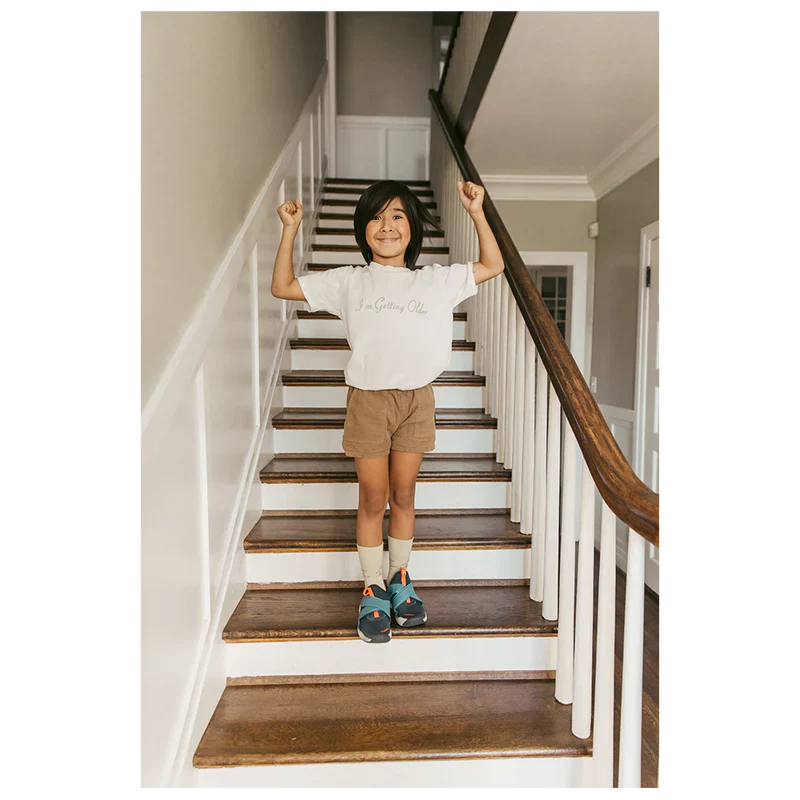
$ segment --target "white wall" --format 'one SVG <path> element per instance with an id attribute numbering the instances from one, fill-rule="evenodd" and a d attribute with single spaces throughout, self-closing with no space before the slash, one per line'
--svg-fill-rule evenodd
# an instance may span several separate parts
<path id="1" fill-rule="evenodd" d="M 271 296 L 272 269 L 282 227 L 275 210 L 285 196 L 295 197 L 302 190 L 305 207 L 302 238 L 308 244 L 316 210 L 310 200 L 320 179 L 321 154 L 328 152 L 328 137 L 319 138 L 319 118 L 326 119 L 326 70 L 324 66 L 278 159 L 260 178 L 260 190 L 254 203 L 243 215 L 230 250 L 216 268 L 210 285 L 142 414 L 142 786 L 190 786 L 195 779 L 190 760 L 226 683 L 226 666 L 221 631 L 246 587 L 242 541 L 262 513 L 259 471 L 272 455 L 269 419 L 283 406 L 279 375 L 286 367 L 289 333 L 285 302 Z M 298 251 L 296 265 L 305 256 Z"/>

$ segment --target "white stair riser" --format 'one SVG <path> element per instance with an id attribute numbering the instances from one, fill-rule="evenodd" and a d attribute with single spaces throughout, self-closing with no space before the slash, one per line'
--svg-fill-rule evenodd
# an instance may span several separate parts
<path id="1" fill-rule="evenodd" d="M 355 201 L 353 201 L 353 206 L 326 205 L 323 203 L 320 213 L 347 214 L 352 220 L 355 210 Z"/>
<path id="2" fill-rule="evenodd" d="M 356 247 L 357 243 L 354 235 L 347 236 L 332 234 L 315 234 L 314 240 L 314 244 L 347 245 Z M 443 238 L 426 238 L 423 239 L 423 247 L 431 247 L 444 246 Z"/>
<path id="3" fill-rule="evenodd" d="M 483 549 L 423 550 L 413 548 L 408 567 L 413 580 L 518 579 L 530 578 L 530 537 L 520 535 L 520 539 L 528 544 L 524 549 Z M 247 553 L 245 560 L 247 581 L 255 583 L 329 581 L 363 581 L 356 544 L 356 521 L 353 517 L 352 552 Z M 383 552 L 383 572 L 387 575 L 389 562 L 388 551 Z"/>
<path id="4" fill-rule="evenodd" d="M 346 332 L 343 321 L 339 318 L 325 319 L 303 318 L 298 320 L 296 338 L 346 338 Z M 454 320 L 452 338 L 456 340 L 466 340 L 466 320 Z"/>
<path id="5" fill-rule="evenodd" d="M 296 429 L 292 430 L 276 429 L 273 434 L 274 449 L 276 453 L 334 453 L 343 454 L 342 442 L 343 428 L 333 429 Z M 435 449 L 431 452 L 442 453 L 496 453 L 496 429 L 437 429 L 435 435 Z"/>
<path id="6" fill-rule="evenodd" d="M 301 386 L 287 385 L 283 386 L 283 403 L 285 407 L 335 408 L 345 408 L 348 389 L 346 384 L 335 386 Z M 435 408 L 464 408 L 485 409 L 484 393 L 486 386 L 434 385 Z"/>
<path id="7" fill-rule="evenodd" d="M 197 777 L 197 788 L 363 788 L 382 789 L 386 787 L 421 788 L 592 788 L 592 757 L 567 758 L 559 757 L 535 758 L 517 758 L 442 759 L 258 766 L 195 770 Z"/>
<path id="8" fill-rule="evenodd" d="M 338 252 L 312 251 L 309 255 L 309 262 L 317 264 L 330 264 L 335 266 L 356 265 L 362 265 L 365 263 L 362 255 L 359 251 L 353 252 Z M 450 261 L 448 253 L 429 253 L 421 252 L 416 263 L 420 265 L 439 264 L 444 265 L 448 265 Z"/>
<path id="9" fill-rule="evenodd" d="M 291 354 L 292 370 L 344 370 L 352 354 L 352 350 L 300 349 L 292 349 Z M 462 351 L 451 351 L 451 360 L 444 370 L 451 371 L 474 371 L 474 350 Z"/>
<path id="10" fill-rule="evenodd" d="M 318 223 L 318 227 L 342 229 L 346 229 L 352 231 L 353 227 L 353 221 L 352 218 L 347 220 L 341 220 L 319 219 Z M 338 212 L 330 212 L 334 214 Z"/>
<path id="11" fill-rule="evenodd" d="M 226 643 L 227 675 L 233 677 L 268 676 L 292 674 L 314 675 L 331 674 L 356 674 L 418 672 L 545 670 L 555 670 L 557 661 L 557 636 L 440 637 L 416 637 L 394 636 L 388 648 L 372 648 L 365 660 L 364 644 L 355 634 L 360 598 L 354 590 L 353 617 L 353 640 L 315 640 L 280 642 Z"/>
<path id="12" fill-rule="evenodd" d="M 426 481 L 417 479 L 415 493 L 415 505 L 416 509 L 455 508 L 461 509 L 482 508 L 506 509 L 511 508 L 510 481 Z M 262 510 L 339 510 L 354 509 L 358 507 L 358 483 L 354 481 L 329 483 L 288 483 L 262 484 Z"/>

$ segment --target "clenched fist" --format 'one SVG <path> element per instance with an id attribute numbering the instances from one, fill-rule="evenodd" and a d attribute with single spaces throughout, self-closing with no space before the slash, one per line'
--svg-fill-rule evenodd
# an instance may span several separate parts
<path id="1" fill-rule="evenodd" d="M 471 215 L 482 212 L 482 208 L 485 191 L 483 187 L 469 181 L 465 183 L 458 180 L 457 185 L 459 196 L 462 204 Z"/>
<path id="2" fill-rule="evenodd" d="M 283 224 L 285 229 L 297 230 L 303 217 L 302 204 L 299 198 L 294 201 L 287 201 L 277 208 L 277 212 Z"/>

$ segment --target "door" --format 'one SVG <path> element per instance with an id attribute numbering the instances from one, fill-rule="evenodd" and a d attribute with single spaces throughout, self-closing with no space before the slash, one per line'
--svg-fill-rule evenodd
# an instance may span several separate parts
<path id="1" fill-rule="evenodd" d="M 547 267 L 543 268 L 529 267 L 529 270 L 533 273 L 534 281 L 547 308 L 554 319 L 568 346 L 570 342 L 570 327 L 571 319 L 569 297 L 570 299 L 570 288 L 568 282 L 568 272 L 566 267 Z"/>
<path id="2" fill-rule="evenodd" d="M 655 492 L 659 492 L 659 255 L 658 221 L 642 230 L 642 256 L 643 290 L 640 294 L 640 308 L 637 338 L 637 364 L 635 426 L 635 471 L 642 481 Z M 648 542 L 645 549 L 645 583 L 658 594 L 659 580 L 659 549 Z"/>

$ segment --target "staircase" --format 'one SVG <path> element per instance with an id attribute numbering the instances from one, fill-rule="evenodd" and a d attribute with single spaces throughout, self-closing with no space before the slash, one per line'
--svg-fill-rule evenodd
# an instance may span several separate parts
<path id="1" fill-rule="evenodd" d="M 275 457 L 261 470 L 263 516 L 244 541 L 248 588 L 224 628 L 228 682 L 194 755 L 198 787 L 574 787 L 591 785 L 592 741 L 572 735 L 570 707 L 553 699 L 558 625 L 542 618 L 542 604 L 529 599 L 530 541 L 509 518 L 511 471 L 496 460 L 496 419 L 484 413 L 485 378 L 473 371 L 474 343 L 465 340 L 466 312 L 453 312 L 453 360 L 436 381 L 436 450 L 424 456 L 417 481 L 415 538 L 409 568 L 429 615 L 426 625 L 406 630 L 393 624 L 393 640 L 385 645 L 365 645 L 355 631 L 363 582 L 355 546 L 358 485 L 354 462 L 341 451 L 346 392 L 343 370 L 350 353 L 341 320 L 329 313 L 297 311 L 297 337 L 290 340 L 292 370 L 283 376 L 284 410 L 273 418 Z M 363 262 L 352 231 L 352 216 L 358 196 L 371 181 L 332 179 L 325 182 L 311 250 L 310 271 Z M 419 263 L 451 263 L 442 235 L 426 238 Z M 435 213 L 436 205 L 429 182 L 407 182 Z"/>

